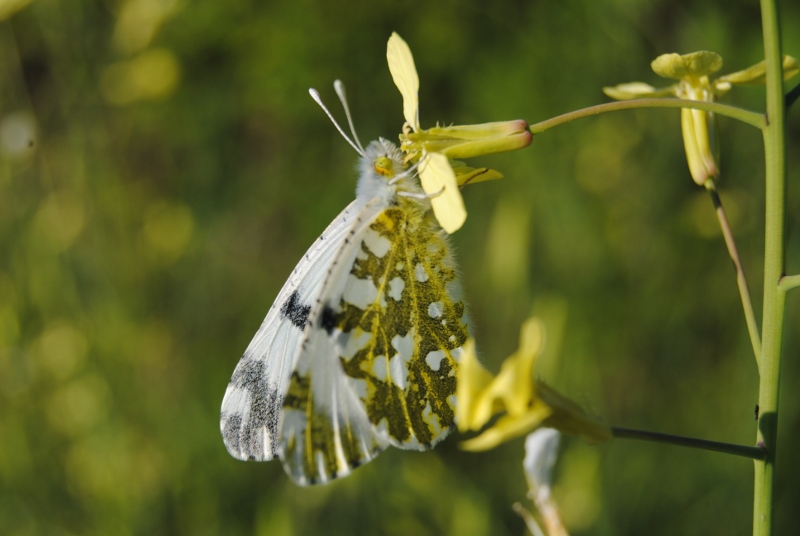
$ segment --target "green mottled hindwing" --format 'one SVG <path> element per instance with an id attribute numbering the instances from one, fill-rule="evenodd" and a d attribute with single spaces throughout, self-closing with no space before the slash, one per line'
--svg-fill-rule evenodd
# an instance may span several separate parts
<path id="1" fill-rule="evenodd" d="M 453 426 L 458 360 L 468 334 L 465 311 L 455 262 L 445 235 L 428 209 L 417 199 L 399 198 L 389 208 L 374 202 L 366 205 L 330 272 L 321 300 L 312 310 L 304 342 L 284 400 L 281 438 L 284 448 L 282 457 L 288 472 L 301 484 L 324 482 L 346 474 L 390 445 L 406 449 L 426 450 L 444 437 Z"/>

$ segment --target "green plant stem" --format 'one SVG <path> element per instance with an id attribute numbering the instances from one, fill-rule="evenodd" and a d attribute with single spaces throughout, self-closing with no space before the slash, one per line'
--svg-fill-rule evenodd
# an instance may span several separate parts
<path id="1" fill-rule="evenodd" d="M 729 254 L 735 268 L 737 281 L 748 330 L 757 365 L 759 366 L 761 354 L 761 340 L 746 278 L 732 231 L 714 181 L 709 178 L 704 184 L 711 197 Z"/>
<path id="2" fill-rule="evenodd" d="M 763 130 L 765 150 L 765 167 L 766 177 L 764 286 L 762 332 L 762 355 L 760 363 L 759 394 L 759 404 L 761 415 L 757 432 L 756 444 L 765 446 L 768 455 L 765 459 L 755 461 L 753 536 L 771 536 L 773 529 L 773 514 L 774 486 L 778 423 L 778 408 L 785 301 L 785 292 L 780 291 L 779 284 L 784 268 L 785 180 L 786 169 L 785 156 L 785 110 L 784 106 L 782 58 L 777 0 L 760 0 L 766 69 L 766 105 L 768 124 Z"/>
<path id="3" fill-rule="evenodd" d="M 617 427 L 611 427 L 612 435 L 616 438 L 621 438 L 642 440 L 676 445 L 699 449 L 707 450 L 745 457 L 757 460 L 763 460 L 767 455 L 765 449 L 759 446 L 749 446 L 725 443 L 668 434 L 639 430 Z"/>
<path id="4" fill-rule="evenodd" d="M 761 114 L 740 108 L 712 102 L 670 98 L 646 98 L 606 103 L 571 112 L 532 125 L 528 128 L 532 134 L 539 134 L 553 127 L 578 119 L 600 114 L 617 111 L 642 108 L 688 108 L 704 110 L 737 119 L 763 130 L 766 126 L 765 116 Z"/>
<path id="5" fill-rule="evenodd" d="M 779 289 L 785 293 L 792 289 L 800 287 L 800 275 L 793 275 L 791 276 L 785 276 L 780 279 L 779 284 Z"/>

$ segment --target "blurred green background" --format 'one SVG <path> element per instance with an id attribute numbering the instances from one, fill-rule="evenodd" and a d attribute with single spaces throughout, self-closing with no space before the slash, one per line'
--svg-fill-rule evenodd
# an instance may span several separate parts
<path id="1" fill-rule="evenodd" d="M 635 80 L 661 85 L 648 63 L 660 53 L 711 49 L 725 57 L 724 73 L 744 68 L 763 58 L 757 1 L 647 0 L 473 2 L 271 1 L 108 0 L 97 2 L 35 0 L 0 27 L 0 534 L 389 534 L 518 535 L 526 532 L 511 504 L 526 501 L 522 438 L 482 454 L 461 452 L 456 435 L 429 453 L 388 451 L 346 479 L 304 490 L 290 483 L 279 463 L 239 463 L 226 453 L 218 429 L 220 403 L 234 366 L 293 266 L 317 235 L 354 196 L 356 156 L 305 92 L 315 86 L 337 116 L 342 117 L 330 84 L 338 77 L 346 83 L 360 137 L 396 139 L 402 123 L 401 100 L 385 65 L 386 40 L 396 30 L 410 44 L 420 73 L 422 126 L 524 118 L 530 123 L 607 100 L 600 87 Z M 491 371 L 516 347 L 520 323 L 533 311 L 549 328 L 549 346 L 537 372 L 543 379 L 614 424 L 752 445 L 758 377 L 731 267 L 708 197 L 688 176 L 676 110 L 644 110 L 582 120 L 537 136 L 528 149 L 473 161 L 503 171 L 505 180 L 466 188 L 467 225 L 454 236 L 479 346 Z M 566 437 L 556 471 L 556 497 L 573 535 L 748 534 L 751 526 L 753 467 L 747 459 L 621 439 L 596 448 Z M 722 191 L 760 315 L 763 239 L 763 147 L 756 129 L 722 118 Z M 800 295 L 789 294 L 776 505 L 777 534 L 800 534 L 800 396 Z M 799 114 L 795 109 L 789 123 L 788 272 L 800 273 Z M 784 51 L 800 57 L 800 3 L 783 1 Z M 726 102 L 763 110 L 763 88 L 734 89 Z"/>

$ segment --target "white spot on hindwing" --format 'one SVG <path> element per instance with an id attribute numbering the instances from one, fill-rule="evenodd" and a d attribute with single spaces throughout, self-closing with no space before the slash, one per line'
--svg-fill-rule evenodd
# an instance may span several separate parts
<path id="1" fill-rule="evenodd" d="M 443 303 L 439 301 L 430 304 L 428 308 L 428 313 L 431 318 L 437 318 L 441 316 L 443 312 Z"/>
<path id="2" fill-rule="evenodd" d="M 405 389 L 407 383 L 408 371 L 407 360 L 405 359 L 398 353 L 390 361 L 390 371 L 393 383 L 401 389 Z"/>
<path id="3" fill-rule="evenodd" d="M 387 375 L 387 360 L 386 356 L 380 355 L 382 356 L 377 356 L 373 359 L 373 363 L 372 372 L 377 379 L 381 381 L 386 381 Z"/>
<path id="4" fill-rule="evenodd" d="M 391 341 L 392 346 L 402 358 L 405 362 L 409 361 L 413 355 L 415 346 L 414 341 L 416 328 L 412 328 L 405 337 L 396 334 Z"/>
<path id="5" fill-rule="evenodd" d="M 361 379 L 350 378 L 350 384 L 358 397 L 362 400 L 366 400 L 367 396 L 367 383 L 365 379 Z M 367 452 L 367 449 L 364 450 Z"/>
<path id="6" fill-rule="evenodd" d="M 429 352 L 426 358 L 426 362 L 432 371 L 438 371 L 440 368 L 442 360 L 446 357 L 444 351 L 439 350 Z"/>
<path id="7" fill-rule="evenodd" d="M 417 263 L 414 268 L 415 276 L 418 282 L 422 283 L 428 281 L 428 275 L 424 267 L 421 263 Z"/>
<path id="8" fill-rule="evenodd" d="M 374 255 L 379 258 L 383 258 L 391 247 L 391 243 L 389 239 L 383 236 L 377 232 L 369 228 L 364 235 L 363 242 Z"/>
<path id="9" fill-rule="evenodd" d="M 374 304 L 378 296 L 378 290 L 371 279 L 360 279 L 350 274 L 342 296 L 344 301 L 365 311 L 369 305 Z"/>
<path id="10" fill-rule="evenodd" d="M 341 349 L 341 357 L 345 359 L 350 359 L 354 357 L 356 353 L 364 348 L 372 339 L 372 333 L 357 329 L 347 333 L 339 332 L 339 346 Z"/>
<path id="11" fill-rule="evenodd" d="M 401 301 L 403 291 L 405 287 L 405 281 L 399 277 L 394 277 L 389 283 L 389 288 L 388 293 L 389 297 L 396 301 Z"/>

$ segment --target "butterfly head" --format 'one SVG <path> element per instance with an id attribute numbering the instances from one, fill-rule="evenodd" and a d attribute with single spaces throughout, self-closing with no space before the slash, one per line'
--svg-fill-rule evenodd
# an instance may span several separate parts
<path id="1" fill-rule="evenodd" d="M 400 174 L 404 172 L 406 168 L 401 151 L 392 143 L 383 138 L 379 139 L 370 143 L 366 149 L 362 158 L 362 172 L 368 171 L 363 166 L 370 166 L 370 172 L 381 176 L 390 181 Z"/>
<path id="2" fill-rule="evenodd" d="M 344 87 L 340 80 L 335 80 L 334 87 L 344 109 L 353 138 L 348 136 L 324 104 L 318 92 L 314 89 L 309 89 L 310 95 L 320 106 L 346 141 L 358 152 L 361 157 L 358 170 L 360 174 L 357 190 L 357 199 L 365 203 L 377 198 L 382 200 L 387 205 L 398 203 L 398 193 L 402 196 L 415 199 L 427 199 L 419 184 L 414 180 L 416 167 L 408 169 L 403 157 L 403 153 L 392 143 L 382 138 L 372 142 L 364 149 L 356 135 L 346 98 Z"/>
<path id="3" fill-rule="evenodd" d="M 394 144 L 382 138 L 368 144 L 360 161 L 359 168 L 360 175 L 356 193 L 358 198 L 365 202 L 375 198 L 380 198 L 389 203 L 395 201 L 397 192 L 411 192 L 418 193 L 422 190 L 414 179 L 414 173 L 409 170 L 404 162 L 402 153 Z"/>

